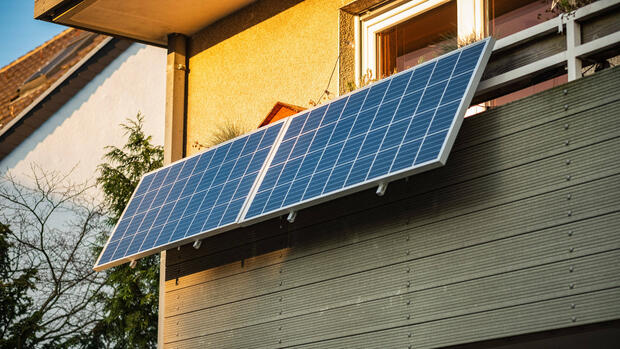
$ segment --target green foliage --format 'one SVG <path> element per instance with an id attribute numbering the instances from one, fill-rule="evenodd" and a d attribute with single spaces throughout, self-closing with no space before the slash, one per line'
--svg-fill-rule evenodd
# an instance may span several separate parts
<path id="1" fill-rule="evenodd" d="M 109 210 L 110 224 L 115 224 L 120 217 L 135 188 L 144 174 L 163 166 L 163 147 L 151 144 L 152 137 L 146 135 L 142 129 L 143 125 L 143 116 L 139 112 L 134 120 L 128 119 L 126 124 L 120 124 L 128 138 L 126 144 L 121 148 L 110 146 L 106 147 L 107 152 L 104 157 L 105 163 L 99 165 L 99 175 L 97 182 L 103 190 L 105 203 Z"/>
<path id="2" fill-rule="evenodd" d="M 546 0 L 551 3 L 548 12 L 555 13 L 566 13 L 574 11 L 581 7 L 585 6 L 598 0 Z"/>
<path id="3" fill-rule="evenodd" d="M 136 267 L 132 270 L 127 263 L 107 270 L 106 284 L 112 291 L 100 295 L 105 314 L 104 320 L 97 324 L 86 346 L 92 348 L 102 347 L 106 344 L 116 348 L 151 348 L 157 345 L 157 336 L 159 275 L 159 255 L 154 255 L 140 259 Z M 99 175 L 97 182 L 103 190 L 105 203 L 109 211 L 109 222 L 111 226 L 118 221 L 140 179 L 146 173 L 163 166 L 163 147 L 151 144 L 151 138 L 143 132 L 143 117 L 139 112 L 135 120 L 128 120 L 126 124 L 121 124 L 127 135 L 127 142 L 122 148 L 106 147 L 105 162 L 99 166 Z M 100 236 L 101 247 L 106 240 L 107 236 Z M 94 251 L 96 256 L 101 251 L 100 247 Z"/>
<path id="4" fill-rule="evenodd" d="M 16 254 L 13 244 L 9 241 L 8 236 L 10 233 L 9 227 L 0 222 L 0 348 L 23 348 L 33 346 L 33 338 L 36 332 L 41 328 L 36 314 L 30 317 L 23 315 L 28 313 L 33 304 L 33 299 L 29 296 L 29 292 L 36 289 L 35 285 L 37 273 L 37 268 L 27 268 L 20 270 L 13 261 Z"/>

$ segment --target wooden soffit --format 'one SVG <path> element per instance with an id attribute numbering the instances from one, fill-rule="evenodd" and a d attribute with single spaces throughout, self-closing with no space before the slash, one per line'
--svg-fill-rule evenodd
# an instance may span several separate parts
<path id="1" fill-rule="evenodd" d="M 138 41 L 160 46 L 165 46 L 167 42 L 167 34 L 178 33 L 190 36 L 206 26 L 250 4 L 256 0 L 177 0 L 173 1 L 165 0 L 35 0 L 34 17 L 38 19 L 115 36 L 123 37 Z"/>

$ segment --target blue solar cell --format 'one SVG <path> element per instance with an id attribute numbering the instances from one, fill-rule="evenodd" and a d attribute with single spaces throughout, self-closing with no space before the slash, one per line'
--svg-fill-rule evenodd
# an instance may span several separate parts
<path id="1" fill-rule="evenodd" d="M 253 174 L 260 170 L 266 159 L 269 153 L 270 149 L 271 148 L 265 148 L 254 153 L 252 160 L 246 171 L 247 174 Z"/>
<path id="2" fill-rule="evenodd" d="M 410 123 L 410 121 L 406 119 L 390 125 L 386 135 L 380 148 L 380 150 L 384 150 L 392 147 L 400 145 Z"/>
<path id="3" fill-rule="evenodd" d="M 321 172 L 330 168 L 334 165 L 337 160 L 341 150 L 344 143 L 339 143 L 332 145 L 328 146 L 324 151 L 315 170 L 315 172 Z"/>
<path id="4" fill-rule="evenodd" d="M 230 179 L 235 179 L 240 177 L 244 175 L 250 163 L 252 158 L 252 154 L 247 154 L 249 155 L 244 156 L 241 158 L 236 162 L 230 175 Z"/>
<path id="5" fill-rule="evenodd" d="M 266 130 L 262 131 L 256 131 L 259 132 L 264 132 L 263 137 L 259 145 L 258 149 L 261 149 L 270 148 L 273 146 L 276 139 L 282 127 L 282 124 L 277 124 L 275 125 L 270 127 Z"/>
<path id="6" fill-rule="evenodd" d="M 345 144 L 335 165 L 340 165 L 354 160 L 356 157 L 364 140 L 364 136 L 362 135 L 353 138 L 348 139 Z"/>
<path id="7" fill-rule="evenodd" d="M 302 133 L 306 133 L 307 132 L 315 129 L 318 128 L 327 109 L 327 106 L 323 106 L 313 110 L 311 111 L 303 127 L 302 132 Z"/>
<path id="8" fill-rule="evenodd" d="M 441 148 L 446 138 L 447 130 L 429 136 L 425 138 L 422 145 L 415 162 L 416 165 L 424 163 L 428 161 L 434 160 L 438 159 Z"/>
<path id="9" fill-rule="evenodd" d="M 170 167 L 168 167 L 157 172 L 148 190 L 151 191 L 156 190 L 160 187 L 164 180 L 167 174 L 170 169 Z"/>
<path id="10" fill-rule="evenodd" d="M 371 126 L 371 129 L 374 130 L 380 127 L 388 125 L 391 122 L 395 112 L 400 102 L 400 99 L 393 99 L 392 101 L 384 103 L 380 106 L 378 111 Z"/>
<path id="11" fill-rule="evenodd" d="M 429 85 L 432 85 L 436 83 L 447 79 L 451 76 L 454 69 L 460 53 L 452 53 L 439 60 L 436 65 L 432 75 L 429 82 Z"/>
<path id="12" fill-rule="evenodd" d="M 357 115 L 365 99 L 369 89 L 363 89 L 348 97 L 348 100 L 341 115 L 340 120 L 348 117 Z M 292 121 L 291 124 L 292 126 Z"/>
<path id="13" fill-rule="evenodd" d="M 360 156 L 364 156 L 376 153 L 381 145 L 386 133 L 388 127 L 383 127 L 378 129 L 372 130 L 366 137 L 360 151 Z"/>
<path id="14" fill-rule="evenodd" d="M 353 137 L 364 134 L 367 132 L 370 126 L 373 121 L 378 108 L 374 107 L 370 109 L 362 110 L 356 119 L 354 124 L 350 132 L 348 137 Z"/>
<path id="15" fill-rule="evenodd" d="M 276 184 L 278 186 L 292 181 L 301 165 L 303 158 L 299 157 L 286 163 L 282 171 L 279 176 L 278 181 Z"/>
<path id="16" fill-rule="evenodd" d="M 225 143 L 227 144 L 221 146 L 216 149 L 208 167 L 206 168 L 209 168 L 218 167 L 222 165 L 222 163 L 226 161 L 226 155 L 231 146 L 231 143 Z"/>
<path id="17" fill-rule="evenodd" d="M 412 92 L 425 89 L 428 84 L 429 79 L 432 73 L 435 66 L 435 62 L 430 62 L 414 70 L 412 77 L 406 90 L 405 94 L 408 94 Z"/>
<path id="18" fill-rule="evenodd" d="M 415 113 L 419 102 L 423 92 L 423 90 L 419 90 L 406 95 L 401 99 L 401 100 L 397 110 L 391 122 L 396 122 L 403 119 L 412 117 Z"/>
<path id="19" fill-rule="evenodd" d="M 157 190 L 153 191 L 150 191 L 145 194 L 136 212 L 140 213 L 144 212 L 149 209 L 151 205 L 157 194 Z"/>
<path id="20" fill-rule="evenodd" d="M 386 91 L 390 84 L 390 80 L 385 80 L 387 81 L 380 82 L 372 85 L 365 100 L 363 105 L 362 110 L 372 108 L 378 106 L 381 102 Z"/>
<path id="21" fill-rule="evenodd" d="M 182 179 L 187 177 L 190 176 L 194 169 L 200 158 L 199 156 L 193 156 L 182 163 L 183 167 L 177 178 L 178 179 Z"/>
<path id="22" fill-rule="evenodd" d="M 464 116 L 465 108 L 459 108 L 474 75 L 474 70 L 483 52 L 488 52 L 488 39 L 480 45 L 461 49 L 401 73 L 299 116 L 293 116 L 285 135 L 285 141 L 281 143 L 253 201 L 245 214 L 246 219 L 293 207 L 301 202 L 319 198 L 366 183 L 379 180 L 392 174 L 400 176 L 402 171 L 412 171 L 416 166 L 438 160 L 449 130 L 455 123 L 455 118 Z M 322 115 L 321 125 L 336 125 L 332 128 L 323 127 L 317 128 L 319 117 L 314 115 Z"/>
<path id="23" fill-rule="evenodd" d="M 328 143 L 329 145 L 336 143 L 344 141 L 347 137 L 355 121 L 355 116 L 350 116 L 345 118 L 343 114 L 344 119 L 340 119 L 336 125 L 333 133 Z"/>
<path id="24" fill-rule="evenodd" d="M 281 163 L 287 160 L 295 144 L 296 139 L 290 139 L 283 142 L 278 149 L 272 163 L 275 164 Z"/>
<path id="25" fill-rule="evenodd" d="M 405 143 L 399 148 L 391 168 L 391 172 L 398 171 L 412 166 L 416 158 L 416 156 L 420 147 L 421 140 L 415 140 L 411 142 Z"/>
<path id="26" fill-rule="evenodd" d="M 418 113 L 426 111 L 430 109 L 436 108 L 443 95 L 446 86 L 448 81 L 443 81 L 436 84 L 431 85 L 427 88 L 422 96 L 421 100 L 416 111 Z"/>
<path id="27" fill-rule="evenodd" d="M 174 183 L 167 197 L 164 202 L 167 203 L 174 201 L 180 196 L 184 189 L 187 182 L 193 183 L 197 183 L 200 179 L 202 172 L 198 175 L 193 175 L 188 178 L 184 178 Z M 195 184 L 189 186 L 194 188 Z"/>
<path id="28" fill-rule="evenodd" d="M 428 131 L 429 135 L 445 129 L 449 128 L 454 120 L 454 116 L 458 108 L 460 101 L 455 101 L 446 105 L 440 106 L 434 116 Z"/>
<path id="29" fill-rule="evenodd" d="M 226 208 L 227 205 L 221 205 L 219 206 L 215 206 L 211 212 L 211 213 L 208 218 L 203 227 L 203 230 L 207 230 L 212 229 L 218 226 L 225 212 Z"/>
<path id="30" fill-rule="evenodd" d="M 308 149 L 314 137 L 314 132 L 310 132 L 304 134 L 298 138 L 296 143 L 290 155 L 290 158 L 293 159 L 304 154 Z"/>
<path id="31" fill-rule="evenodd" d="M 151 228 L 148 232 L 147 235 L 144 239 L 141 249 L 146 250 L 152 248 L 156 241 L 159 236 L 159 235 L 163 228 L 163 225 L 162 225 Z"/>
<path id="32" fill-rule="evenodd" d="M 308 186 L 309 182 L 309 177 L 303 177 L 293 182 L 290 188 L 284 201 L 284 205 L 289 205 L 301 201 L 302 198 L 305 191 Z"/>
<path id="33" fill-rule="evenodd" d="M 291 122 L 283 139 L 285 141 L 286 141 L 294 137 L 297 137 L 302 130 L 307 118 L 309 114 L 308 113 L 297 116 Z"/>
<path id="34" fill-rule="evenodd" d="M 435 114 L 435 110 L 433 109 L 417 115 L 413 118 L 405 136 L 404 142 L 406 142 L 418 139 L 424 137 L 432 119 L 434 114 Z"/>
<path id="35" fill-rule="evenodd" d="M 172 182 L 171 184 L 161 187 L 156 196 L 153 202 L 151 207 L 158 207 L 162 205 L 171 190 L 173 186 Z"/>
<path id="36" fill-rule="evenodd" d="M 322 127 L 317 130 L 310 146 L 309 151 L 310 153 L 316 150 L 321 149 L 326 145 L 330 138 L 336 126 L 335 122 L 330 124 Z"/>
<path id="37" fill-rule="evenodd" d="M 351 162 L 335 167 L 330 175 L 325 188 L 326 192 L 334 191 L 342 188 L 344 184 L 350 170 L 352 166 Z"/>
<path id="38" fill-rule="evenodd" d="M 450 80 L 444 94 L 442 99 L 441 104 L 446 104 L 455 101 L 460 101 L 465 91 L 470 80 L 470 74 L 466 73 L 459 75 Z"/>
<path id="39" fill-rule="evenodd" d="M 356 184 L 363 182 L 366 178 L 369 169 L 374 159 L 374 154 L 369 156 L 363 157 L 356 160 L 346 181 L 345 185 L 348 186 Z"/>
<path id="40" fill-rule="evenodd" d="M 413 72 L 409 71 L 398 75 L 393 78 L 389 87 L 384 97 L 384 101 L 387 102 L 391 101 L 394 99 L 400 99 L 402 96 L 408 84 Z"/>
<path id="41" fill-rule="evenodd" d="M 342 98 L 330 104 L 328 109 L 321 123 L 321 127 L 322 126 L 335 122 L 340 116 L 349 98 Z"/>
<path id="42" fill-rule="evenodd" d="M 154 226 L 158 226 L 163 225 L 167 221 L 170 214 L 176 203 L 177 202 L 170 202 L 172 203 L 165 204 L 160 210 L 156 219 L 155 220 Z"/>
<path id="43" fill-rule="evenodd" d="M 159 211 L 159 209 L 153 209 L 149 211 L 148 211 L 141 224 L 139 228 L 138 227 L 138 232 L 149 230 L 152 225 Z"/>
<path id="44" fill-rule="evenodd" d="M 144 195 L 140 195 L 138 196 L 134 196 L 134 197 L 130 202 L 126 208 L 123 216 L 126 217 L 131 217 L 135 212 L 139 206 Z"/>
<path id="45" fill-rule="evenodd" d="M 219 224 L 221 225 L 224 224 L 229 224 L 235 222 L 242 208 L 245 201 L 245 199 L 241 199 L 233 201 L 229 204 Z"/>
<path id="46" fill-rule="evenodd" d="M 323 192 L 323 189 L 328 179 L 330 174 L 330 169 L 325 171 L 319 172 L 314 174 L 311 179 L 305 193 L 304 192 L 303 200 L 307 200 L 307 199 L 315 197 Z"/>
<path id="47" fill-rule="evenodd" d="M 382 176 L 388 173 L 390 169 L 393 162 L 395 156 L 399 148 L 394 147 L 378 153 L 370 170 L 368 177 L 370 178 L 374 178 Z"/>
<path id="48" fill-rule="evenodd" d="M 211 152 L 204 153 L 200 155 L 197 163 L 192 173 L 195 174 L 203 171 L 207 169 L 207 168 L 211 162 L 215 153 L 215 152 L 211 151 Z"/>
<path id="49" fill-rule="evenodd" d="M 155 176 L 154 172 L 153 174 L 149 174 L 144 176 L 142 180 L 136 190 L 134 196 L 138 196 L 145 193 L 148 189 L 151 183 Z"/>
<path id="50" fill-rule="evenodd" d="M 319 150 L 308 154 L 308 155 L 303 158 L 303 161 L 299 169 L 297 176 L 298 177 L 310 176 L 313 173 L 321 158 L 322 152 L 323 151 Z"/>
<path id="51" fill-rule="evenodd" d="M 168 172 L 168 173 L 161 186 L 164 186 L 173 183 L 176 179 L 185 163 L 183 162 L 178 162 L 173 165 Z"/>
<path id="52" fill-rule="evenodd" d="M 259 147 L 262 137 L 263 139 L 264 130 L 262 131 L 256 132 L 250 135 L 241 153 L 241 156 L 244 156 L 253 154 Z"/>
<path id="53" fill-rule="evenodd" d="M 465 72 L 474 69 L 478 61 L 479 57 L 485 46 L 483 42 L 471 45 L 462 52 L 456 65 L 455 72 Z"/>

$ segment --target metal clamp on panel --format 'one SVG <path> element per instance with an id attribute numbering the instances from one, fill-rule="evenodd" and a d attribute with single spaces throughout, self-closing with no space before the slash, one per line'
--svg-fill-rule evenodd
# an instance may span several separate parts
<path id="1" fill-rule="evenodd" d="M 297 215 L 297 211 L 290 211 L 287 217 L 287 221 L 290 223 L 292 223 L 294 222 Z"/>
<path id="2" fill-rule="evenodd" d="M 387 182 L 383 182 L 379 184 L 376 191 L 376 195 L 381 196 L 383 196 L 385 193 L 387 189 L 388 184 Z"/>

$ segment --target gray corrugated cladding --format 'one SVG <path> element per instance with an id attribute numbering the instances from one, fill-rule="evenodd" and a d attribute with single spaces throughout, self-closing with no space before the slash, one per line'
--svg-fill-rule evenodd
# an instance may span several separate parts
<path id="1" fill-rule="evenodd" d="M 390 184 L 386 196 L 378 197 L 370 190 L 300 212 L 294 224 L 276 220 L 209 238 L 198 251 L 188 246 L 168 252 L 165 312 L 165 340 L 167 348 L 269 348 L 294 346 L 318 348 L 352 347 L 375 348 L 408 347 L 426 348 L 458 344 L 620 318 L 620 95 L 617 91 L 620 71 L 617 67 L 466 119 L 446 167 Z"/>

